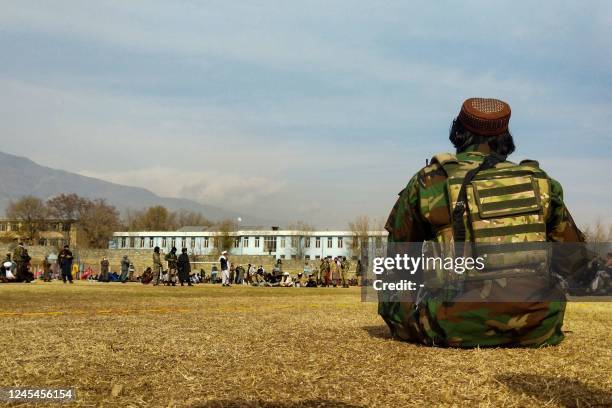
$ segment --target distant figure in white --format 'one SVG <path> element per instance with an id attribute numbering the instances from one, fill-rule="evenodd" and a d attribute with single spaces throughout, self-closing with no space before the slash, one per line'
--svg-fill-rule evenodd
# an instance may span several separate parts
<path id="1" fill-rule="evenodd" d="M 219 258 L 219 259 L 222 281 L 222 286 L 231 286 L 230 283 L 229 265 L 228 258 L 228 252 L 224 250 Z"/>

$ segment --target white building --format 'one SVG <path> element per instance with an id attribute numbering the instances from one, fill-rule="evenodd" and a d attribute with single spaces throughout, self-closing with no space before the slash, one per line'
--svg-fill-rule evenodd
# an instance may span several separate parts
<path id="1" fill-rule="evenodd" d="M 269 229 L 251 229 L 244 227 L 239 230 L 226 233 L 190 227 L 186 227 L 176 231 L 152 232 L 115 232 L 109 248 L 124 249 L 151 249 L 158 245 L 164 252 L 168 252 L 173 246 L 180 250 L 187 247 L 189 254 L 202 255 L 212 255 L 217 251 L 215 247 L 220 239 L 229 235 L 232 243 L 229 253 L 236 255 L 271 255 L 281 259 L 318 259 L 328 256 L 345 256 L 350 259 L 355 257 L 351 250 L 351 243 L 354 237 L 354 233 L 350 231 L 309 231 L 279 230 L 276 226 Z M 386 244 L 387 231 L 368 231 L 369 246 L 380 249 Z"/>

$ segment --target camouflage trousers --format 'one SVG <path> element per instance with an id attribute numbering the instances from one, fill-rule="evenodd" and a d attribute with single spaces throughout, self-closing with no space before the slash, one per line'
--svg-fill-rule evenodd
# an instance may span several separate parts
<path id="1" fill-rule="evenodd" d="M 163 269 L 162 265 L 154 265 L 153 269 L 152 270 L 153 276 L 153 280 L 155 285 L 159 285 L 159 284 L 162 279 Z"/>
<path id="2" fill-rule="evenodd" d="M 342 287 L 348 287 L 347 273 L 343 270 L 341 273 L 341 279 Z"/>
<path id="3" fill-rule="evenodd" d="M 418 304 L 411 302 L 379 301 L 378 312 L 389 327 L 393 336 L 402 340 L 433 346 L 460 347 L 468 348 L 473 347 L 502 346 L 537 347 L 544 345 L 556 345 L 564 339 L 562 328 L 566 302 L 557 301 L 549 302 L 499 302 L 495 303 L 477 302 L 443 302 L 433 299 L 425 299 Z"/>
<path id="4" fill-rule="evenodd" d="M 166 282 L 169 283 L 176 283 L 177 279 L 177 269 L 175 268 L 169 268 L 168 270 Z"/>

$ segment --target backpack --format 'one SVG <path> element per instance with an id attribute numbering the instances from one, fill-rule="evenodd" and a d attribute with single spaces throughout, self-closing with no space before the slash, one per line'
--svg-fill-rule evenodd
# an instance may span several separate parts
<path id="1" fill-rule="evenodd" d="M 451 218 L 451 225 L 436 231 L 435 241 L 424 244 L 424 253 L 436 257 L 456 259 L 462 257 L 481 258 L 484 268 L 466 268 L 463 273 L 450 272 L 434 263 L 434 267 L 425 269 L 426 285 L 439 287 L 454 281 L 473 281 L 497 279 L 510 277 L 543 276 L 549 272 L 551 254 L 546 244 L 546 222 L 550 207 L 550 179 L 535 161 L 525 160 L 517 164 L 505 160 L 505 156 L 488 155 L 483 162 L 472 160 L 459 160 L 456 155 L 445 153 L 434 156 L 431 163 L 438 163 L 447 175 L 446 190 Z"/>

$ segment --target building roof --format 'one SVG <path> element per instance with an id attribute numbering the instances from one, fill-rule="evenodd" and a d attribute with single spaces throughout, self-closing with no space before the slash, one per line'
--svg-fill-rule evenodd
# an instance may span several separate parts
<path id="1" fill-rule="evenodd" d="M 290 230 L 282 230 L 260 229 L 246 230 L 241 227 L 236 231 L 225 232 L 230 236 L 236 237 L 245 236 L 299 236 L 328 237 L 341 236 L 348 237 L 356 235 L 353 231 L 347 231 L 337 230 L 333 231 L 323 230 L 308 231 Z M 191 231 L 134 231 L 128 232 L 126 231 L 116 232 L 112 235 L 116 237 L 216 237 L 225 233 L 211 228 L 207 230 Z M 387 231 L 383 230 L 368 231 L 368 236 L 387 236 Z"/>

